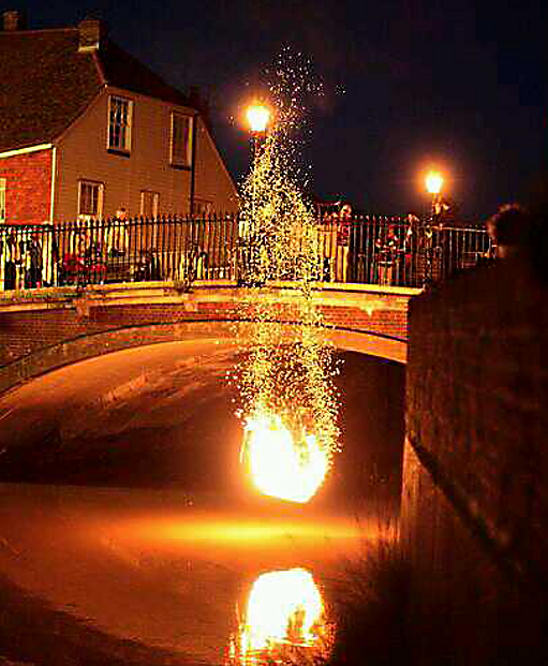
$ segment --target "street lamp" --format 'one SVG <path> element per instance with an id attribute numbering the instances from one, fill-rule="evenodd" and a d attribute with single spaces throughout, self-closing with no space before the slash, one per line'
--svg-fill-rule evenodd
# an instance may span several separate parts
<path id="1" fill-rule="evenodd" d="M 254 136 L 265 132 L 270 119 L 270 110 L 265 105 L 258 103 L 254 103 L 246 110 L 246 117 L 252 133 Z"/>
<path id="2" fill-rule="evenodd" d="M 432 198 L 431 203 L 431 215 L 433 220 L 436 213 L 436 206 L 439 202 L 441 197 L 440 196 L 444 183 L 444 178 L 438 171 L 429 171 L 425 178 L 425 182 L 426 190 L 430 193 Z"/>
<path id="3" fill-rule="evenodd" d="M 444 183 L 444 179 L 440 172 L 432 170 L 427 173 L 425 179 L 425 186 L 427 191 L 431 196 L 431 207 L 430 216 L 424 228 L 425 242 L 425 263 L 424 286 L 428 285 L 432 282 L 433 276 L 433 254 L 434 250 L 433 243 L 433 230 L 432 225 L 434 224 L 437 214 L 437 209 L 441 201 L 441 192 Z"/>
<path id="4" fill-rule="evenodd" d="M 246 110 L 245 116 L 251 132 L 253 149 L 251 178 L 252 182 L 251 197 L 251 219 L 246 221 L 246 225 L 239 228 L 240 260 L 242 272 L 239 281 L 244 284 L 248 283 L 252 285 L 256 284 L 257 278 L 254 271 L 259 263 L 256 254 L 259 248 L 254 247 L 254 236 L 256 241 L 258 223 L 256 218 L 257 182 L 259 175 L 259 161 L 258 163 L 260 141 L 265 137 L 271 114 L 270 109 L 265 105 L 255 101 Z"/>
<path id="5" fill-rule="evenodd" d="M 443 186 L 444 182 L 443 176 L 438 172 L 434 171 L 430 171 L 426 176 L 425 181 L 426 188 L 429 193 L 433 195 L 439 195 Z"/>
<path id="6" fill-rule="evenodd" d="M 253 160 L 255 161 L 258 152 L 259 140 L 265 136 L 267 127 L 270 120 L 271 112 L 267 106 L 258 102 L 255 102 L 246 109 L 246 118 L 252 135 L 253 145 Z"/>

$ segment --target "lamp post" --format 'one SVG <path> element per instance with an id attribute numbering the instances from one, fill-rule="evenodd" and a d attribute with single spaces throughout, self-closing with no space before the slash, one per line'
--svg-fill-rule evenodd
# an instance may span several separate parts
<path id="1" fill-rule="evenodd" d="M 441 193 L 444 183 L 444 178 L 438 171 L 431 171 L 426 175 L 425 182 L 426 190 L 431 194 L 431 219 L 433 219 L 436 214 L 436 206 L 440 203 Z"/>
<path id="2" fill-rule="evenodd" d="M 253 143 L 253 159 L 255 160 L 257 153 L 257 148 L 259 140 L 265 136 L 271 113 L 267 106 L 260 103 L 254 103 L 247 108 L 246 117 L 252 135 Z"/>
<path id="3" fill-rule="evenodd" d="M 257 159 L 260 142 L 266 135 L 266 131 L 270 120 L 271 112 L 267 106 L 258 102 L 255 102 L 247 108 L 246 116 L 252 136 L 253 146 L 252 169 L 255 170 L 257 166 Z M 254 219 L 256 193 L 256 186 L 257 174 L 253 172 L 252 205 L 252 218 Z"/>
<path id="4" fill-rule="evenodd" d="M 248 229 L 240 229 L 240 244 L 241 248 L 240 257 L 242 276 L 238 281 L 244 284 L 248 283 L 253 284 L 258 283 L 257 276 L 253 272 L 258 260 L 255 254 L 259 248 L 252 247 L 253 242 L 257 242 L 257 224 L 255 219 L 256 209 L 257 171 L 260 141 L 265 137 L 271 113 L 268 107 L 258 102 L 254 102 L 246 110 L 246 118 L 251 134 L 253 146 L 252 163 L 251 219 L 251 224 L 247 222 Z"/>
<path id="5" fill-rule="evenodd" d="M 433 232 L 432 225 L 437 215 L 437 208 L 441 202 L 441 192 L 444 182 L 443 176 L 438 171 L 429 171 L 425 178 L 425 186 L 427 191 L 431 196 L 431 205 L 430 214 L 424 229 L 426 243 L 425 244 L 425 266 L 424 285 L 426 286 L 432 283 L 433 277 Z"/>

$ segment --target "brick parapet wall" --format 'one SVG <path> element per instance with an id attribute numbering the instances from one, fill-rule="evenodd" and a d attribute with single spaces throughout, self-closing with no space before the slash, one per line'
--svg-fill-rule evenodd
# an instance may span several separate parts
<path id="1" fill-rule="evenodd" d="M 0 158 L 0 178 L 6 178 L 6 224 L 40 224 L 50 221 L 52 149 L 46 149 L 38 151 L 4 158 Z"/>
<path id="2" fill-rule="evenodd" d="M 548 383 L 548 371 L 544 358 L 548 343 L 548 288 L 531 273 L 527 266 L 515 260 L 476 270 L 414 300 L 410 305 L 407 392 L 407 435 L 420 460 L 469 528 L 477 534 L 498 561 L 520 578 L 546 581 L 548 541 L 548 494 L 547 489 L 548 453 L 546 448 Z M 423 549 L 435 561 L 435 538 L 433 534 L 432 549 Z"/>

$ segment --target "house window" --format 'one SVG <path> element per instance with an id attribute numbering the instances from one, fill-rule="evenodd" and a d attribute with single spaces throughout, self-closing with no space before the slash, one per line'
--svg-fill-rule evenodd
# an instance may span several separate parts
<path id="1" fill-rule="evenodd" d="M 131 148 L 131 139 L 132 109 L 133 105 L 132 101 L 121 97 L 113 96 L 109 96 L 109 107 L 108 142 L 107 147 L 111 150 L 129 153 Z"/>
<path id="2" fill-rule="evenodd" d="M 204 199 L 199 198 L 195 198 L 193 202 L 193 207 L 192 214 L 196 216 L 207 216 L 211 214 L 213 209 L 212 201 Z"/>
<path id="3" fill-rule="evenodd" d="M 143 190 L 141 193 L 141 210 L 140 214 L 147 218 L 155 218 L 158 216 L 159 204 L 159 193 L 151 191 Z"/>
<path id="4" fill-rule="evenodd" d="M 171 115 L 171 150 L 170 161 L 172 165 L 189 168 L 192 164 L 193 117 L 173 112 Z"/>
<path id="5" fill-rule="evenodd" d="M 6 178 L 0 178 L 0 223 L 4 223 L 6 219 Z"/>
<path id="6" fill-rule="evenodd" d="M 104 184 L 85 180 L 81 180 L 79 183 L 78 210 L 78 216 L 82 219 L 101 218 L 103 213 Z"/>

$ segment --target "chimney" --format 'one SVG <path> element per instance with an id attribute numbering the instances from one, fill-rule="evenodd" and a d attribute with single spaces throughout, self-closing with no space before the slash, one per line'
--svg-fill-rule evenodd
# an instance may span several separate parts
<path id="1" fill-rule="evenodd" d="M 104 24 L 99 19 L 84 19 L 78 24 L 79 34 L 79 52 L 92 52 L 98 50 L 100 47 L 101 41 L 104 36 L 105 32 Z"/>
<path id="2" fill-rule="evenodd" d="M 26 25 L 25 17 L 22 13 L 17 10 L 7 10 L 2 13 L 3 23 L 3 30 L 5 31 L 12 32 L 25 29 Z"/>

